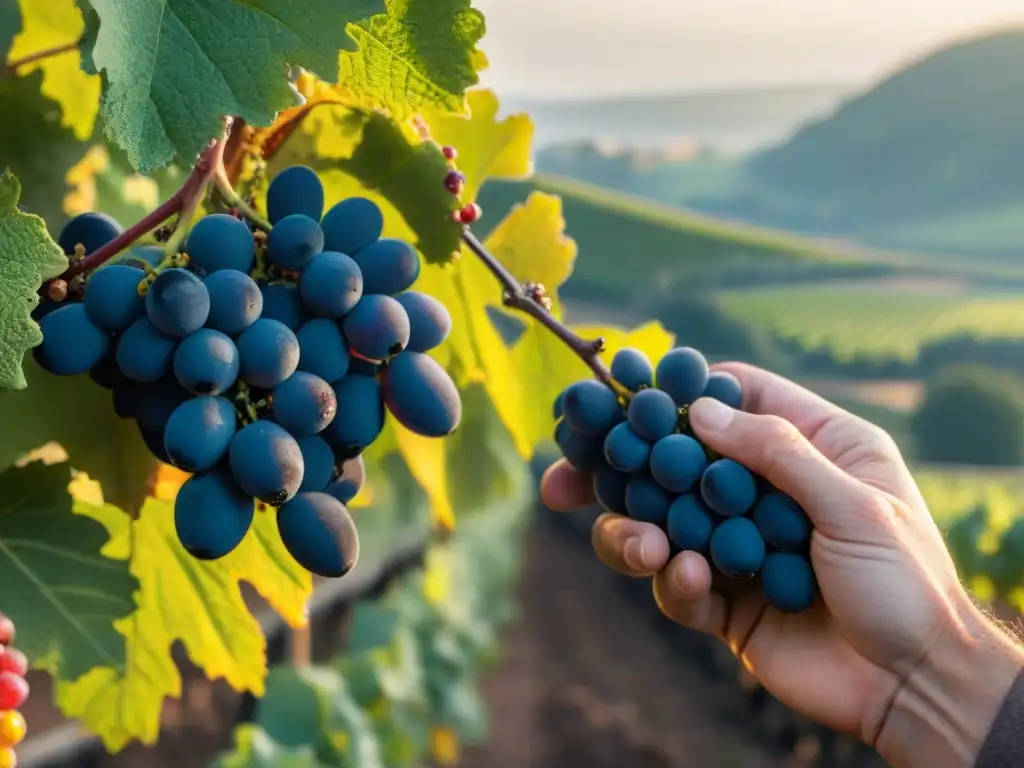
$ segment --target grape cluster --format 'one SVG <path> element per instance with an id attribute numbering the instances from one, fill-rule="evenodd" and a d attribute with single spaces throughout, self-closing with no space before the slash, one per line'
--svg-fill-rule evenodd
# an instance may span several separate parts
<path id="1" fill-rule="evenodd" d="M 29 685 L 25 679 L 28 669 L 27 659 L 24 654 L 12 647 L 15 636 L 15 628 L 12 621 L 0 612 L 0 768 L 16 768 L 17 762 L 15 747 L 24 739 L 26 732 L 26 724 L 23 716 L 17 711 L 27 700 L 29 693 Z"/>
<path id="2" fill-rule="evenodd" d="M 555 441 L 568 462 L 576 469 L 592 475 L 595 497 L 603 509 L 663 528 L 675 550 L 706 553 L 716 570 L 730 578 L 759 578 L 766 601 L 781 612 L 798 613 L 812 606 L 817 585 L 807 553 L 812 526 L 804 510 L 792 499 L 732 459 L 718 457 L 702 445 L 687 425 L 686 410 L 699 397 L 711 397 L 737 409 L 743 400 L 740 382 L 728 372 L 710 372 L 706 358 L 696 349 L 681 347 L 671 350 L 654 366 L 641 351 L 626 347 L 613 355 L 611 376 L 630 393 L 629 399 L 619 397 L 610 387 L 594 379 L 578 381 L 562 391 L 555 404 Z"/>
<path id="3" fill-rule="evenodd" d="M 277 508 L 277 523 L 285 546 L 298 563 L 318 576 L 339 577 L 351 570 L 358 556 L 358 535 L 346 506 L 364 484 L 362 453 L 381 434 L 387 413 L 416 434 L 437 438 L 452 433 L 462 417 L 459 393 L 446 371 L 426 353 L 446 340 L 452 326 L 447 308 L 431 296 L 408 290 L 420 274 L 420 259 L 414 247 L 402 240 L 382 237 L 383 213 L 369 198 L 349 198 L 324 211 L 324 189 L 314 170 L 292 165 L 273 178 L 266 196 L 270 233 L 255 232 L 246 220 L 222 212 L 203 217 L 190 230 L 182 253 L 165 255 L 162 246 L 134 248 L 88 275 L 79 296 L 71 292 L 61 303 L 48 296 L 37 313 L 44 340 L 33 352 L 40 366 L 57 376 L 88 373 L 94 382 L 110 390 L 117 415 L 135 420 L 147 447 L 158 459 L 193 474 L 181 487 L 174 506 L 177 535 L 190 554 L 207 561 L 225 556 L 240 544 L 253 522 L 257 501 Z M 69 221 L 58 239 L 67 254 L 90 252 L 117 237 L 121 226 L 104 214 L 88 213 Z"/>

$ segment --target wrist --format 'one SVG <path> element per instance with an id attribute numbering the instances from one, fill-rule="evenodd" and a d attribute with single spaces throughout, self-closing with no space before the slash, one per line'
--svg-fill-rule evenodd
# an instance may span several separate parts
<path id="1" fill-rule="evenodd" d="M 876 749 L 896 768 L 971 768 L 1016 677 L 1024 666 L 1024 650 L 972 605 L 968 605 L 956 625 L 939 640 L 931 653 L 921 661 L 897 692 L 876 743 Z"/>

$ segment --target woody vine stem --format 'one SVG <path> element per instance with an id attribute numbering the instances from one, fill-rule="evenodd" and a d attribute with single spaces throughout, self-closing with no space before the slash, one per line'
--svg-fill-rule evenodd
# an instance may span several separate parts
<path id="1" fill-rule="evenodd" d="M 225 149 L 231 142 L 233 118 L 225 118 L 225 132 L 201 154 L 180 188 L 167 200 L 107 244 L 88 254 L 77 254 L 63 274 L 43 287 L 41 292 L 52 294 L 52 287 L 59 284 L 65 290 L 68 280 L 98 267 L 168 221 L 176 215 L 175 231 L 168 244 L 176 245 L 180 243 L 194 213 L 212 184 L 225 204 L 235 209 L 263 230 L 269 231 L 270 225 L 235 190 L 225 165 Z M 614 379 L 599 355 L 605 348 L 604 338 L 584 339 L 562 323 L 546 306 L 543 287 L 533 283 L 522 284 L 487 249 L 467 225 L 463 226 L 462 239 L 469 250 L 491 273 L 503 288 L 502 302 L 505 306 L 531 316 L 559 339 L 589 367 L 596 377 L 619 395 L 628 397 L 628 393 Z M 242 147 L 242 143 L 235 141 L 234 147 Z M 236 164 L 233 158 L 228 161 L 231 166 Z"/>

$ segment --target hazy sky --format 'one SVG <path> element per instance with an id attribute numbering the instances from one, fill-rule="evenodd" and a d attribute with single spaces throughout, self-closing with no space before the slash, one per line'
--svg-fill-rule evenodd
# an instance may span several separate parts
<path id="1" fill-rule="evenodd" d="M 861 84 L 875 79 L 902 62 L 945 41 L 999 25 L 1024 23 L 1024 0 L 474 0 L 487 17 L 489 31 L 482 46 L 491 61 L 492 69 L 484 73 L 484 83 L 510 97 L 608 94 L 686 90 L 748 85 L 833 82 Z"/>

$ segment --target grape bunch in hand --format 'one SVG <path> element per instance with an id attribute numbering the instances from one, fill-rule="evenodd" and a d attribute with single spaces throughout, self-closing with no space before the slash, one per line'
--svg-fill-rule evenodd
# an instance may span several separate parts
<path id="1" fill-rule="evenodd" d="M 10 619 L 0 613 L 0 768 L 16 768 L 17 762 L 15 748 L 24 739 L 26 732 L 25 718 L 17 710 L 23 706 L 29 695 L 29 685 L 25 679 L 28 669 L 28 663 L 25 655 L 11 646 L 15 638 L 15 627 Z"/>
<path id="2" fill-rule="evenodd" d="M 759 578 L 766 602 L 784 613 L 800 613 L 813 605 L 817 587 L 808 554 L 812 525 L 802 507 L 732 458 L 713 455 L 688 427 L 687 408 L 699 398 L 709 397 L 738 409 L 743 399 L 739 380 L 727 372 L 711 372 L 704 356 L 694 348 L 680 347 L 669 351 L 655 366 L 641 351 L 629 347 L 618 351 L 611 362 L 610 375 L 629 395 L 621 397 L 612 387 L 595 379 L 582 380 L 567 387 L 555 401 L 555 440 L 570 466 L 593 477 L 593 494 L 602 509 L 661 527 L 676 550 L 705 553 L 720 574 L 731 579 Z"/>
<path id="3" fill-rule="evenodd" d="M 383 214 L 374 202 L 361 196 L 343 200 L 326 211 L 323 185 L 313 170 L 293 165 L 272 179 L 267 196 L 268 233 L 254 232 L 252 223 L 227 212 L 204 216 L 193 225 L 181 250 L 155 245 L 135 247 L 90 273 L 66 295 L 48 296 L 36 311 L 44 341 L 33 352 L 41 368 L 64 377 L 85 374 L 110 391 L 117 415 L 136 420 L 143 441 L 156 458 L 190 473 L 175 501 L 175 525 L 182 544 L 197 559 L 214 560 L 233 552 L 250 530 L 258 502 L 275 508 L 282 541 L 297 562 L 318 576 L 341 577 L 353 568 L 359 555 L 358 533 L 347 507 L 365 481 L 361 453 L 381 435 L 388 414 L 413 433 L 438 438 L 453 433 L 461 418 L 460 396 L 449 374 L 426 353 L 443 343 L 451 329 L 451 314 L 432 296 L 409 290 L 421 272 L 417 249 L 402 240 L 383 237 Z M 70 220 L 58 238 L 67 255 L 89 253 L 112 241 L 124 230 L 105 214 L 87 213 Z"/>

